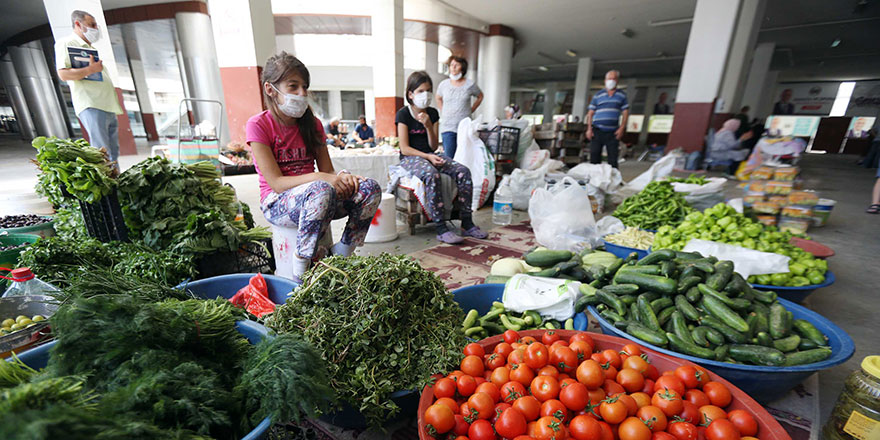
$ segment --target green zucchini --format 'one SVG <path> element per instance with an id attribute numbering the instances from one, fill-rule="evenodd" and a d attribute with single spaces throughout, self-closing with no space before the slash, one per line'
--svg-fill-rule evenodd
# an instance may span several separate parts
<path id="1" fill-rule="evenodd" d="M 704 326 L 699 326 L 691 331 L 691 335 L 696 345 L 703 347 L 709 347 L 710 344 L 706 337 L 709 328 Z"/>
<path id="2" fill-rule="evenodd" d="M 773 341 L 773 347 L 785 353 L 791 352 L 797 350 L 801 340 L 801 337 L 795 334 L 793 334 L 785 338 L 779 339 Z"/>
<path id="3" fill-rule="evenodd" d="M 467 329 L 473 326 L 477 321 L 479 314 L 477 310 L 471 308 L 467 314 L 463 322 L 462 327 L 463 329 Z"/>
<path id="4" fill-rule="evenodd" d="M 516 324 L 511 321 L 509 316 L 505 314 L 501 314 L 503 315 L 500 315 L 500 320 L 502 324 L 506 329 L 518 331 L 522 329 L 522 327 L 520 324 Z"/>
<path id="5" fill-rule="evenodd" d="M 658 313 L 657 316 L 658 321 L 661 326 L 665 325 L 669 320 L 672 313 L 677 309 L 673 306 L 669 306 Z"/>
<path id="6" fill-rule="evenodd" d="M 573 318 L 569 318 L 564 322 L 564 326 L 563 326 L 565 330 L 574 330 L 574 320 Z"/>
<path id="7" fill-rule="evenodd" d="M 639 316 L 641 319 L 640 321 L 649 328 L 655 331 L 661 330 L 661 327 L 654 311 L 644 294 L 639 296 L 636 303 L 638 308 Z"/>
<path id="8" fill-rule="evenodd" d="M 502 308 L 492 308 L 488 313 L 480 318 L 480 322 L 488 321 L 493 320 L 497 318 L 506 311 Z"/>
<path id="9" fill-rule="evenodd" d="M 803 337 L 810 340 L 820 346 L 827 345 L 827 337 L 810 322 L 802 319 L 793 320 L 793 328 Z"/>
<path id="10" fill-rule="evenodd" d="M 726 261 L 720 261 L 713 266 L 715 266 L 715 270 L 713 274 L 707 278 L 705 284 L 716 291 L 724 288 L 729 281 L 733 273 L 734 266 L 732 262 L 724 260 Z"/>
<path id="11" fill-rule="evenodd" d="M 603 286 L 602 289 L 610 293 L 618 295 L 625 295 L 634 294 L 639 291 L 639 286 L 634 284 L 608 284 L 610 285 Z"/>
<path id="12" fill-rule="evenodd" d="M 699 289 L 695 286 L 696 287 L 692 287 L 687 291 L 685 292 L 685 296 L 688 301 L 692 304 L 696 303 L 700 300 L 701 296 Z"/>
<path id="13" fill-rule="evenodd" d="M 547 268 L 537 272 L 531 273 L 530 275 L 538 277 L 542 277 L 555 278 L 559 276 L 560 272 L 559 268 L 554 266 L 554 267 Z"/>
<path id="14" fill-rule="evenodd" d="M 786 357 L 784 353 L 774 348 L 758 345 L 734 344 L 730 346 L 730 357 L 741 362 L 747 362 L 758 365 L 769 366 L 782 366 L 786 361 Z"/>
<path id="15" fill-rule="evenodd" d="M 543 323 L 543 317 L 536 311 L 532 310 L 528 310 L 524 312 L 527 315 L 532 316 L 533 326 L 534 327 L 539 328 Z"/>
<path id="16" fill-rule="evenodd" d="M 787 311 L 784 306 L 777 302 L 770 306 L 769 327 L 769 334 L 774 339 L 780 339 L 788 336 L 788 327 L 786 322 L 788 318 L 787 315 Z"/>
<path id="17" fill-rule="evenodd" d="M 641 289 L 649 290 L 669 295 L 675 293 L 676 285 L 675 280 L 664 277 L 631 272 L 619 272 L 614 276 L 614 281 L 619 284 L 622 283 L 629 283 L 638 285 Z"/>
<path id="18" fill-rule="evenodd" d="M 682 314 L 676 310 L 672 314 L 670 318 L 672 323 L 673 333 L 684 341 L 693 344 L 694 342 L 691 333 L 688 329 L 684 318 Z"/>
<path id="19" fill-rule="evenodd" d="M 652 252 L 638 262 L 637 265 L 649 265 L 656 264 L 675 258 L 675 251 L 668 249 L 663 249 Z"/>
<path id="20" fill-rule="evenodd" d="M 680 277 L 677 286 L 676 291 L 679 293 L 685 293 L 689 289 L 701 283 L 702 278 L 698 276 L 690 276 L 686 277 Z"/>
<path id="21" fill-rule="evenodd" d="M 464 332 L 465 336 L 472 336 L 476 334 L 477 333 L 485 331 L 483 327 L 471 327 L 465 330 Z"/>
<path id="22" fill-rule="evenodd" d="M 660 266 L 660 275 L 670 278 L 673 278 L 676 270 L 676 264 L 672 261 L 668 260 L 662 262 Z"/>
<path id="23" fill-rule="evenodd" d="M 650 344 L 664 346 L 668 343 L 668 338 L 661 332 L 655 331 L 639 323 L 633 322 L 627 326 L 627 333 Z"/>
<path id="24" fill-rule="evenodd" d="M 743 333 L 749 331 L 749 325 L 739 315 L 724 304 L 721 300 L 709 295 L 704 295 L 704 296 L 701 302 L 702 307 L 712 315 L 721 320 L 723 323 L 737 331 Z"/>
<path id="25" fill-rule="evenodd" d="M 666 337 L 674 350 L 689 355 L 707 359 L 714 359 L 715 355 L 714 351 L 710 349 L 701 347 L 693 343 L 690 343 L 682 339 L 675 334 L 667 331 Z"/>
<path id="26" fill-rule="evenodd" d="M 673 305 L 673 299 L 669 297 L 660 297 L 650 302 L 651 307 L 655 313 L 659 313 L 662 310 L 668 307 Z"/>
<path id="27" fill-rule="evenodd" d="M 661 268 L 659 265 L 648 265 L 646 266 L 622 266 L 616 273 L 626 272 L 639 273 L 651 275 L 659 275 Z"/>
<path id="28" fill-rule="evenodd" d="M 697 310 L 689 303 L 684 295 L 677 295 L 674 300 L 674 303 L 676 307 L 682 314 L 685 318 L 691 321 L 697 321 L 699 318 L 699 314 Z"/>
<path id="29" fill-rule="evenodd" d="M 740 332 L 730 327 L 720 320 L 712 316 L 704 315 L 700 317 L 699 322 L 701 325 L 705 325 L 714 329 L 721 333 L 724 337 L 724 339 L 736 344 L 742 344 L 749 340 Z"/>
<path id="30" fill-rule="evenodd" d="M 786 354 L 784 365 L 789 366 L 801 365 L 819 362 L 824 360 L 831 356 L 832 350 L 827 347 L 822 347 L 813 349 Z"/>
<path id="31" fill-rule="evenodd" d="M 749 287 L 756 300 L 766 304 L 772 304 L 777 301 L 778 296 L 776 292 L 772 291 L 764 291 L 756 289 Z"/>
<path id="32" fill-rule="evenodd" d="M 758 344 L 763 346 L 772 347 L 773 345 L 773 340 L 771 336 L 767 333 L 765 332 L 758 332 L 756 335 L 757 342 Z"/>
<path id="33" fill-rule="evenodd" d="M 730 346 L 725 344 L 724 345 L 720 345 L 714 349 L 715 357 L 715 361 L 722 361 L 729 357 Z"/>
<path id="34" fill-rule="evenodd" d="M 528 265 L 538 267 L 548 267 L 556 265 L 558 263 L 570 260 L 574 256 L 572 252 L 565 250 L 536 250 L 526 255 L 524 259 Z"/>

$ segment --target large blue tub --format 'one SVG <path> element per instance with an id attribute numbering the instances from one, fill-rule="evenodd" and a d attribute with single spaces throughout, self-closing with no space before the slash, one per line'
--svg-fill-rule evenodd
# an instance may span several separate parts
<path id="1" fill-rule="evenodd" d="M 765 291 L 775 291 L 778 295 L 780 297 L 792 302 L 801 303 L 811 294 L 817 289 L 829 286 L 835 282 L 836 278 L 833 272 L 829 270 L 825 274 L 825 281 L 820 284 L 810 285 L 798 287 L 779 286 L 756 284 L 750 284 L 755 289 Z"/>
<path id="2" fill-rule="evenodd" d="M 480 315 L 486 314 L 491 308 L 493 300 L 501 302 L 505 284 L 479 284 L 460 288 L 452 291 L 455 300 L 466 314 L 471 309 L 477 310 Z M 574 330 L 585 331 L 588 323 L 587 317 L 583 313 L 579 313 L 574 316 Z"/>
<path id="3" fill-rule="evenodd" d="M 248 285 L 250 279 L 257 274 L 249 273 L 223 275 L 179 284 L 176 288 L 189 290 L 194 294 L 205 299 L 214 299 L 220 297 L 228 299 L 235 295 L 240 289 Z M 278 276 L 263 274 L 268 288 L 269 297 L 276 305 L 284 304 L 288 295 L 299 285 L 292 280 Z"/>

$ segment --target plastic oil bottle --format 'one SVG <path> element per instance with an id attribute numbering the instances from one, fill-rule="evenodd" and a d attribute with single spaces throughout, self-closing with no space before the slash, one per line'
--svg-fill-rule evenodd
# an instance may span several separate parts
<path id="1" fill-rule="evenodd" d="M 847 377 L 842 391 L 833 410 L 830 418 L 822 430 L 822 440 L 871 440 L 880 439 L 880 356 L 874 355 L 863 358 L 860 369 L 853 372 Z"/>
<path id="2" fill-rule="evenodd" d="M 494 224 L 499 225 L 509 225 L 512 220 L 513 202 L 512 195 L 512 191 L 509 184 L 509 174 L 502 177 L 502 181 L 497 190 L 495 191 L 493 203 L 493 212 L 492 219 Z"/>
<path id="3" fill-rule="evenodd" d="M 12 278 L 4 277 L 12 281 L 11 285 L 2 296 L 4 298 L 16 296 L 35 295 L 47 295 L 60 289 L 35 277 L 29 268 L 24 267 L 15 269 L 11 271 Z"/>

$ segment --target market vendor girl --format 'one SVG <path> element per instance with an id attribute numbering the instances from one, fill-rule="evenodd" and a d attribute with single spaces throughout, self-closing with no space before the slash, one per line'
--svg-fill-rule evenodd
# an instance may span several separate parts
<path id="1" fill-rule="evenodd" d="M 473 223 L 471 206 L 473 189 L 473 185 L 469 169 L 448 157 L 437 155 L 435 151 L 438 146 L 438 127 L 436 123 L 439 119 L 438 111 L 431 106 L 432 79 L 425 71 L 415 71 L 407 79 L 406 99 L 409 104 L 401 108 L 397 113 L 395 118 L 401 154 L 400 166 L 407 170 L 424 183 L 427 202 L 423 207 L 436 226 L 437 238 L 441 242 L 453 244 L 463 242 L 462 236 L 468 236 L 480 239 L 486 238 L 488 234 Z M 458 199 L 460 203 L 461 235 L 449 230 L 443 218 L 443 204 L 440 189 L 440 173 L 449 175 L 454 178 L 458 191 Z"/>
<path id="2" fill-rule="evenodd" d="M 333 245 L 329 252 L 334 255 L 350 256 L 355 247 L 361 246 L 381 198 L 381 189 L 375 180 L 353 175 L 344 170 L 336 172 L 329 157 L 322 125 L 312 112 L 307 100 L 310 77 L 309 71 L 301 61 L 285 52 L 269 58 L 261 76 L 265 105 L 269 109 L 249 118 L 246 127 L 247 141 L 252 150 L 260 185 L 261 209 L 267 220 L 274 225 L 299 229 L 295 254 L 293 275 L 300 279 L 312 261 L 326 255 L 327 249 L 318 249 L 319 238 L 326 232 L 332 220 L 348 216 L 348 221 L 339 242 Z"/>

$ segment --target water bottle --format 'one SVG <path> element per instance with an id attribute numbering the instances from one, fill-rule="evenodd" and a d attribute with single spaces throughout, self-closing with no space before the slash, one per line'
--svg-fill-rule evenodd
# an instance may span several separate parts
<path id="1" fill-rule="evenodd" d="M 58 288 L 35 277 L 31 270 L 26 268 L 18 268 L 11 271 L 11 285 L 1 297 L 4 298 L 16 296 L 35 295 L 49 295 L 50 293 L 59 291 Z"/>
<path id="2" fill-rule="evenodd" d="M 505 175 L 502 179 L 502 181 L 494 195 L 493 212 L 492 220 L 494 224 L 503 226 L 511 224 L 513 205 L 512 194 L 509 183 L 509 175 Z"/>

